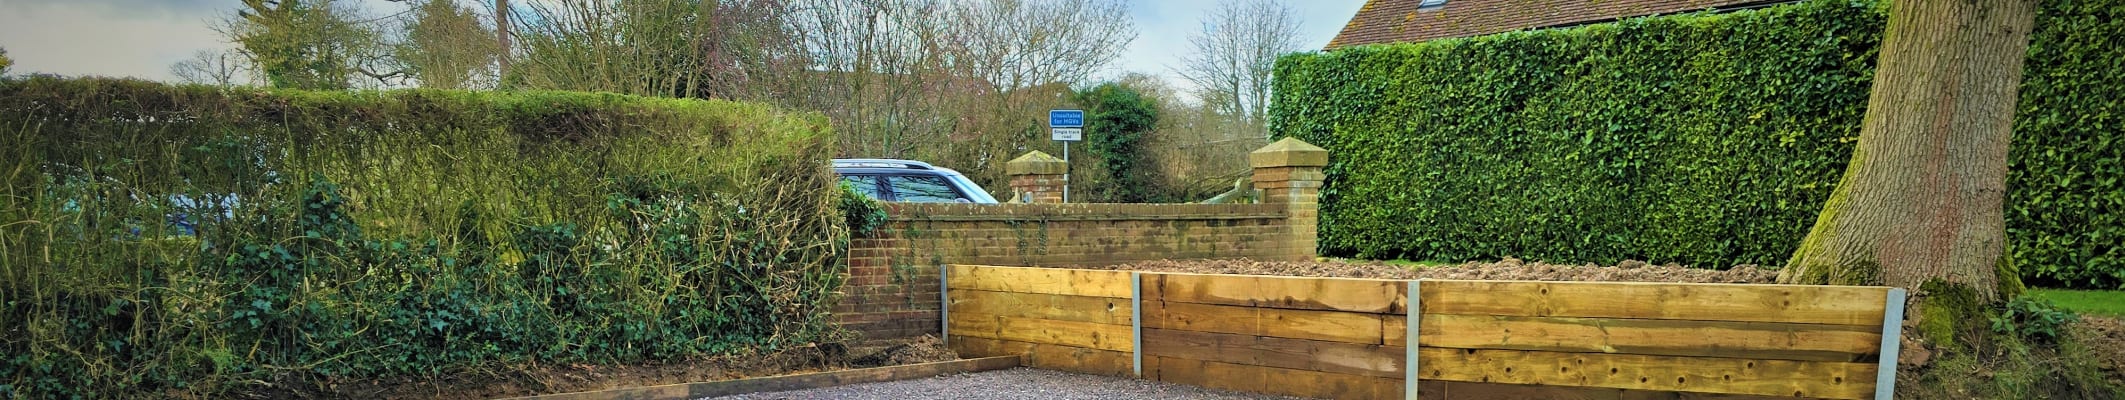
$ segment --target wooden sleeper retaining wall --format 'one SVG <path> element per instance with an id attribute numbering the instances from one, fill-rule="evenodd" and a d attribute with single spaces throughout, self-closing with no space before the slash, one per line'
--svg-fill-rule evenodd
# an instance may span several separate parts
<path id="1" fill-rule="evenodd" d="M 945 276 L 949 346 L 969 356 L 1024 355 L 1029 366 L 1075 372 L 1126 376 L 1240 391 L 1337 399 L 1423 398 L 1813 398 L 1844 399 L 1885 398 L 1893 385 L 1894 351 L 1901 320 L 1903 290 L 1881 287 L 1576 282 L 1385 280 L 1156 273 L 954 265 Z"/>

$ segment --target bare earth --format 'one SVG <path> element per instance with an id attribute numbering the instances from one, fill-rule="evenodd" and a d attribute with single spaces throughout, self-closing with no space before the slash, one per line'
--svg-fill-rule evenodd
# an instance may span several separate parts
<path id="1" fill-rule="evenodd" d="M 2108 373 L 2114 384 L 2125 385 L 2125 319 L 2100 316 L 2082 316 L 2082 328 L 2075 331 L 2078 341 L 2087 346 L 2098 362 L 2100 367 Z"/>
<path id="2" fill-rule="evenodd" d="M 1748 265 L 1736 266 L 1726 270 L 1688 268 L 1673 264 L 1658 266 L 1636 261 L 1626 261 L 1614 266 L 1554 264 L 1507 259 L 1495 262 L 1471 262 L 1458 265 L 1416 268 L 1409 266 L 1373 261 L 1352 261 L 1334 260 L 1303 262 L 1230 260 L 1151 261 L 1091 268 L 1097 269 L 1218 274 L 1231 274 L 1386 279 L 1520 280 L 1549 281 L 1687 282 L 1692 283 L 1774 283 L 1778 270 Z"/>

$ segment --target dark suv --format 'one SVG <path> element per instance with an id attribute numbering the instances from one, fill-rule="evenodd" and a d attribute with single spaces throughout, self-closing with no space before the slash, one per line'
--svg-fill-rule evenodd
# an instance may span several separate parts
<path id="1" fill-rule="evenodd" d="M 976 184 L 958 172 L 919 161 L 884 159 L 834 159 L 833 166 L 844 182 L 864 194 L 882 201 L 997 204 L 997 200 Z"/>

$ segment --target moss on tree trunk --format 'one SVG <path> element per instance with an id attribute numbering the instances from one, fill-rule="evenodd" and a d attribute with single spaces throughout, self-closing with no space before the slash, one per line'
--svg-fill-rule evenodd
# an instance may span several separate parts
<path id="1" fill-rule="evenodd" d="M 1980 299 L 1977 290 L 1964 285 L 1935 280 L 1921 285 L 1924 296 L 1918 297 L 1912 314 L 1917 316 L 1917 335 L 1927 343 L 1939 348 L 1961 349 L 1958 337 L 1977 337 L 1988 331 L 1982 323 L 1986 318 L 1984 311 L 1988 303 Z"/>

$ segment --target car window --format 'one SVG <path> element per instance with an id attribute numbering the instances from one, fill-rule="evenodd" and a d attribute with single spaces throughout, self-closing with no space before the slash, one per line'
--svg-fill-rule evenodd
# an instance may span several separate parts
<path id="1" fill-rule="evenodd" d="M 873 199 L 883 200 L 884 198 L 877 183 L 874 176 L 842 176 L 842 183 L 853 188 L 859 193 L 863 194 Z"/>
<path id="2" fill-rule="evenodd" d="M 960 188 L 964 195 L 968 196 L 971 201 L 975 203 L 988 204 L 994 204 L 998 201 L 978 185 L 962 175 L 954 173 L 944 176 L 953 182 L 956 187 Z"/>
<path id="3" fill-rule="evenodd" d="M 886 176 L 886 182 L 896 196 L 896 200 L 902 202 L 972 202 L 967 197 L 961 194 L 944 177 L 932 176 Z"/>

